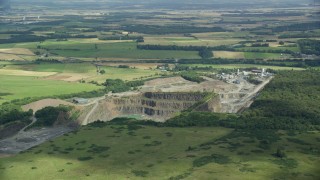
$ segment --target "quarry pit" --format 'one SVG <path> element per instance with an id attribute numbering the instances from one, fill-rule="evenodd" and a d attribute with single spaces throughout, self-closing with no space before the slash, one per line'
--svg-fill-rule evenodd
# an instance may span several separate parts
<path id="1" fill-rule="evenodd" d="M 181 77 L 172 77 L 168 78 L 161 78 L 148 81 L 144 85 L 135 91 L 121 93 L 109 94 L 101 98 L 91 100 L 88 107 L 90 110 L 86 111 L 86 115 L 81 117 L 79 121 L 83 125 L 85 125 L 99 120 L 102 121 L 109 121 L 117 117 L 133 117 L 137 119 L 146 119 L 159 122 L 163 122 L 175 116 L 182 111 L 199 111 L 206 112 L 229 113 L 237 113 L 250 106 L 257 95 L 272 78 L 273 77 L 267 77 L 263 78 L 262 83 L 258 85 L 251 84 L 246 80 L 242 78 L 238 78 L 238 83 L 229 83 L 219 80 L 206 77 L 204 82 L 198 83 L 186 80 Z"/>

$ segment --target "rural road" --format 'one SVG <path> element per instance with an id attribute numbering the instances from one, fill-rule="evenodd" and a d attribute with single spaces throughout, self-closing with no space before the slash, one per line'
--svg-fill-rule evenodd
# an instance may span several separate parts
<path id="1" fill-rule="evenodd" d="M 4 52 L 0 52 L 0 54 L 14 55 L 27 56 L 37 56 L 35 55 L 26 54 L 12 53 Z"/>
<path id="2" fill-rule="evenodd" d="M 245 109 L 249 107 L 250 107 L 253 102 L 254 99 L 261 90 L 273 79 L 273 77 L 269 77 L 267 80 L 257 86 L 252 93 L 248 94 L 245 98 L 242 103 L 244 103 L 240 109 L 239 109 L 237 113 L 240 113 Z"/>
<path id="3" fill-rule="evenodd" d="M 82 123 L 82 125 L 86 125 L 88 124 L 88 120 L 93 113 L 95 111 L 99 104 L 99 101 L 105 99 L 105 96 L 98 98 L 91 102 L 85 105 L 86 106 L 88 106 L 94 104 L 93 108 L 92 108 L 88 114 L 86 116 Z"/>

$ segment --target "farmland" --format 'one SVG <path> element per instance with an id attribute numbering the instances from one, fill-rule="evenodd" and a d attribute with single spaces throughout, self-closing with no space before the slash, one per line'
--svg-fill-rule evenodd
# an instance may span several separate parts
<path id="1" fill-rule="evenodd" d="M 86 83 L 78 83 L 81 81 L 102 83 L 107 79 L 113 79 L 132 80 L 154 77 L 161 72 L 156 70 L 132 68 L 122 68 L 107 66 L 101 66 L 99 70 L 104 70 L 106 74 L 97 74 L 97 69 L 95 65 L 89 63 L 57 64 L 46 63 L 36 64 L 12 64 L 8 63 L 4 68 L 0 69 L 0 76 L 1 84 L 0 93 L 9 93 L 9 95 L 1 96 L 0 102 L 2 103 L 17 99 L 21 99 L 29 97 L 49 97 L 53 96 L 78 93 L 84 91 L 88 92 L 102 88 L 94 84 Z"/>
<path id="2" fill-rule="evenodd" d="M 165 179 L 169 180 L 196 179 L 235 179 L 320 180 L 320 113 L 319 109 L 320 77 L 320 15 L 318 2 L 283 0 L 279 1 L 237 0 L 223 2 L 216 0 L 174 0 L 109 1 L 105 0 L 59 0 L 52 2 L 48 0 L 12 1 L 0 1 L 0 179 L 116 179 Z"/>
<path id="3" fill-rule="evenodd" d="M 114 67 L 110 66 L 99 65 L 99 69 L 106 72 L 102 74 L 97 73 L 97 69 L 96 65 L 89 63 L 80 63 L 62 64 L 43 63 L 39 64 L 8 65 L 6 68 L 0 70 L 0 74 L 12 73 L 17 72 L 26 73 L 30 72 L 29 74 L 35 73 L 35 75 L 50 76 L 49 78 L 54 78 L 57 76 L 63 77 L 62 76 L 74 77 L 72 81 L 77 81 L 83 79 L 87 81 L 95 81 L 102 82 L 106 79 L 113 79 L 120 78 L 124 80 L 130 80 L 137 79 L 149 76 L 152 76 L 161 72 L 156 70 L 132 68 L 118 68 L 118 66 Z M 6 73 L 2 72 L 5 71 Z"/>
<path id="4" fill-rule="evenodd" d="M 93 41 L 84 39 L 85 40 L 79 40 L 63 41 L 59 42 L 55 41 L 47 41 L 40 43 L 24 43 L 12 44 L 0 45 L 0 48 L 28 48 L 34 52 L 41 51 L 45 49 L 54 56 L 63 57 L 87 58 L 91 58 L 91 60 L 95 60 L 96 57 L 101 59 L 108 58 L 141 59 L 164 59 L 185 58 L 187 59 L 198 58 L 197 52 L 171 51 L 151 51 L 137 50 L 135 42 L 104 41 L 94 40 Z"/>

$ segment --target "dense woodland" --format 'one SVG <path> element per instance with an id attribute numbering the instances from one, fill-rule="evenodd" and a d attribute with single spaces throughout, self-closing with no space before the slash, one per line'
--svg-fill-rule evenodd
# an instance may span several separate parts
<path id="1" fill-rule="evenodd" d="M 301 72 L 295 71 L 289 71 L 287 72 L 279 72 L 274 80 L 269 84 L 267 86 L 261 94 L 255 101 L 250 109 L 242 114 L 243 121 L 242 125 L 253 128 L 290 129 L 297 129 L 320 128 L 320 71 L 305 71 Z"/>
<path id="2" fill-rule="evenodd" d="M 307 31 L 311 30 L 318 29 L 320 28 L 320 22 L 309 22 L 311 23 L 307 22 L 309 23 L 303 23 L 295 24 L 280 26 L 276 27 L 272 29 L 273 32 L 277 32 L 292 31 Z"/>
<path id="3" fill-rule="evenodd" d="M 307 54 L 311 54 L 320 55 L 320 40 L 303 39 L 299 40 L 298 39 L 298 43 L 301 50 L 301 53 Z"/>

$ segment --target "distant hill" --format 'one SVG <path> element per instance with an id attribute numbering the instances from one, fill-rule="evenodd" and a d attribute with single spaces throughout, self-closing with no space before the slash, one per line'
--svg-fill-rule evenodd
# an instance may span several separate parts
<path id="1" fill-rule="evenodd" d="M 10 1 L 8 0 L 0 0 L 0 10 L 10 9 Z"/>
<path id="2" fill-rule="evenodd" d="M 56 1 L 48 0 L 27 0 L 29 1 L 21 0 L 12 0 L 12 4 L 34 4 L 51 7 L 55 6 L 67 8 L 102 8 L 113 7 L 118 8 L 132 6 L 132 8 L 158 8 L 181 9 L 196 9 L 229 8 L 242 8 L 242 9 L 254 7 L 284 7 L 305 5 L 309 4 L 313 4 L 314 0 L 231 0 L 227 1 L 215 0 L 67 0 L 54 0 Z M 0 0 L 0 2 L 3 2 L 8 0 Z"/>

